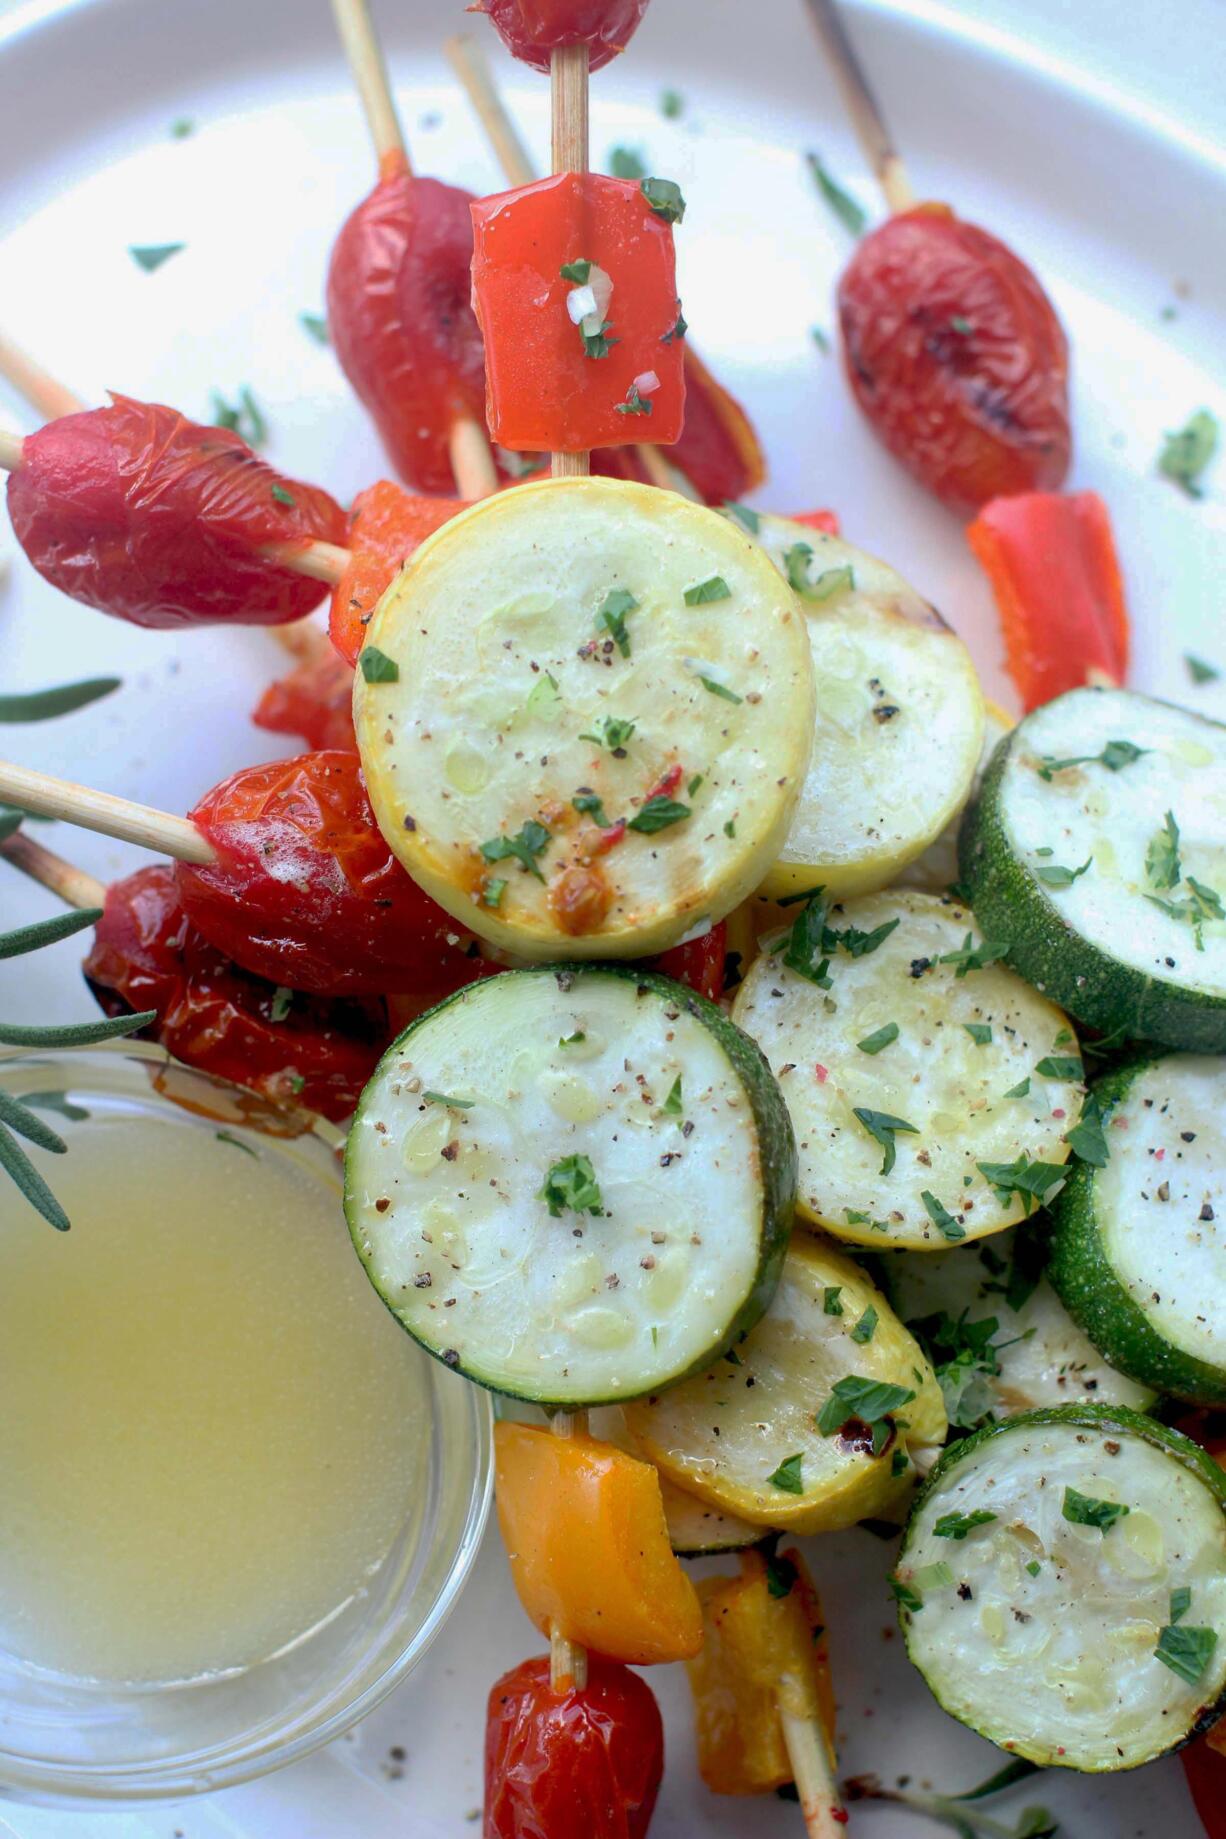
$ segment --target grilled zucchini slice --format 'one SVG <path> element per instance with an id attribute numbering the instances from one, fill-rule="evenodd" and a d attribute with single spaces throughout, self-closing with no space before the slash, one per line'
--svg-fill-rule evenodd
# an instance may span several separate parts
<path id="1" fill-rule="evenodd" d="M 795 934 L 779 935 L 754 964 L 736 994 L 733 1016 L 766 1052 L 792 1114 L 800 1158 L 798 1204 L 803 1216 L 844 1239 L 880 1249 L 896 1246 L 933 1250 L 1002 1230 L 1033 1208 L 1037 1163 L 1050 1169 L 1048 1195 L 1069 1152 L 1063 1136 L 1077 1118 L 1081 1092 L 1077 1049 L 1062 1013 L 999 962 L 975 968 L 982 943 L 971 912 L 954 901 L 916 892 L 888 892 L 829 909 L 809 966 L 823 978 L 817 983 L 787 965 Z M 1022 1185 L 1009 1187 L 1010 1164 Z"/>
<path id="2" fill-rule="evenodd" d="M 1226 726 L 1128 690 L 1074 690 L 1031 712 L 998 747 L 960 834 L 960 876 L 985 934 L 1009 943 L 1009 960 L 1024 977 L 1081 1020 L 1115 1039 L 1142 1038 L 1197 1052 L 1226 1052 Z"/>
<path id="3" fill-rule="evenodd" d="M 755 543 L 725 518 L 674 494 L 620 480 L 545 480 L 487 500 L 454 519 L 423 544 L 378 605 L 355 683 L 355 726 L 374 813 L 385 838 L 414 879 L 463 926 L 505 950 L 532 959 L 652 955 L 727 913 L 759 883 L 784 843 L 812 747 L 814 689 L 807 634 L 795 600 Z"/>
<path id="4" fill-rule="evenodd" d="M 1216 1717 L 1226 1693 L 1226 1479 L 1213 1460 L 1182 1434 L 1119 1407 L 1071 1406 L 1021 1415 L 948 1448 L 913 1507 L 894 1580 L 909 1654 L 944 1709 L 1015 1756 L 1044 1765 L 1097 1773 L 1130 1769 L 1166 1753 Z"/>
<path id="5" fill-rule="evenodd" d="M 753 1524 L 805 1533 L 843 1528 L 896 1507 L 916 1479 L 910 1454 L 940 1446 L 947 1428 L 940 1390 L 919 1347 L 863 1271 L 828 1242 L 802 1234 L 795 1236 L 770 1308 L 746 1339 L 706 1371 L 665 1393 L 627 1406 L 626 1423 L 636 1446 L 667 1476 L 708 1503 Z M 857 1379 L 899 1389 L 899 1400 L 880 1419 L 874 1450 L 873 1423 L 848 1403 L 827 1435 L 818 1425 L 838 1383 Z"/>
<path id="6" fill-rule="evenodd" d="M 797 603 L 805 616 L 817 688 L 813 749 L 799 804 L 782 851 L 765 880 L 764 892 L 778 897 L 821 882 L 833 899 L 881 889 L 932 845 L 966 802 L 983 746 L 984 708 L 977 677 L 966 646 L 894 569 L 840 539 L 778 517 L 762 515 L 757 518 L 757 539 L 792 585 L 800 585 Z"/>
<path id="7" fill-rule="evenodd" d="M 795 1153 L 786 1109 L 762 1056 L 718 1008 L 670 980 L 631 968 L 569 966 L 513 971 L 467 987 L 413 1023 L 385 1055 L 363 1095 L 347 1140 L 345 1198 L 350 1231 L 372 1281 L 397 1318 L 431 1353 L 485 1386 L 549 1406 L 574 1408 L 658 1389 L 709 1363 L 755 1321 L 770 1299 L 787 1243 L 795 1181 Z"/>
<path id="8" fill-rule="evenodd" d="M 1226 1061 L 1216 1057 L 1173 1054 L 1139 1060 L 1097 1082 L 1093 1090 L 1104 1117 L 1110 1156 L 1103 1167 L 1080 1166 L 1055 1203 L 1051 1277 L 1067 1307 L 1108 1360 L 1143 1384 L 1197 1404 L 1226 1406 Z"/>

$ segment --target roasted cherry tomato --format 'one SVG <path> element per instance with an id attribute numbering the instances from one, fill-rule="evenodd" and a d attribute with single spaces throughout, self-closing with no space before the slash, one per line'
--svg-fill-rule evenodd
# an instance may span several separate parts
<path id="1" fill-rule="evenodd" d="M 208 944 L 188 921 L 180 903 L 172 867 L 148 867 L 110 886 L 83 971 L 103 1008 L 110 1014 L 154 1008 L 158 1019 L 149 1032 L 176 1060 L 244 1087 L 276 1105 L 302 1107 L 339 1122 L 352 1112 L 390 1036 L 386 1012 L 381 1000 L 329 1000 L 293 993 L 243 971 Z"/>
<path id="2" fill-rule="evenodd" d="M 290 988 L 337 996 L 431 989 L 441 996 L 491 969 L 467 949 L 454 921 L 418 888 L 391 853 L 375 824 L 356 753 L 324 751 L 243 769 L 207 793 L 189 815 L 218 853 L 213 865 L 176 864 L 179 894 L 189 918 L 215 947 L 251 971 Z"/>
<path id="3" fill-rule="evenodd" d="M 1180 1752 L 1190 1793 L 1207 1839 L 1226 1839 L 1226 1754 L 1216 1741 L 1218 1726 L 1206 1736 L 1199 1738 Z"/>
<path id="4" fill-rule="evenodd" d="M 722 920 L 700 937 L 673 948 L 656 959 L 655 968 L 661 973 L 689 986 L 712 1001 L 718 1001 L 723 992 L 727 947 L 727 925 Z"/>
<path id="5" fill-rule="evenodd" d="M 496 1681 L 488 1699 L 485 1750 L 484 1839 L 644 1839 L 663 1774 L 664 1742 L 661 1715 L 649 1686 L 625 1666 L 591 1653 L 586 1686 L 552 1689 L 548 1657 L 530 1658 Z"/>
<path id="6" fill-rule="evenodd" d="M 321 656 L 304 661 L 283 677 L 274 681 L 264 692 L 251 716 L 254 724 L 268 731 L 301 737 L 312 750 L 357 751 L 352 717 L 353 667 L 329 647 Z"/>
<path id="7" fill-rule="evenodd" d="M 1107 507 L 1095 492 L 1075 494 L 1031 493 L 989 501 L 967 529 L 968 542 L 988 576 L 1000 615 L 1009 670 L 1027 711 L 1068 690 L 1096 681 L 1124 682 L 1129 662 L 1129 628 L 1120 569 Z"/>
<path id="8" fill-rule="evenodd" d="M 307 546 L 311 541 L 343 542 L 344 514 L 327 492 L 276 473 L 232 431 L 197 425 L 170 408 L 116 395 L 108 407 L 72 414 L 51 422 L 23 442 L 22 463 L 7 481 L 9 511 L 17 539 L 38 573 L 72 598 L 143 627 L 165 628 L 214 623 L 274 624 L 297 620 L 310 612 L 324 594 L 320 583 L 261 558 L 265 545 Z"/>
<path id="9" fill-rule="evenodd" d="M 481 336 L 470 302 L 472 243 L 470 194 L 430 178 L 417 178 L 397 159 L 389 162 L 377 185 L 344 223 L 333 249 L 327 283 L 327 315 L 332 343 L 343 372 L 371 415 L 396 469 L 419 491 L 436 494 L 452 493 L 455 485 L 449 442 L 455 423 L 465 419 L 483 421 L 486 377 Z"/>
<path id="10" fill-rule="evenodd" d="M 469 10 L 486 12 L 512 54 L 535 69 L 548 73 L 552 51 L 586 43 L 589 50 L 589 70 L 598 70 L 624 49 L 644 15 L 649 0 L 481 0 Z"/>
<path id="11" fill-rule="evenodd" d="M 881 440 L 919 481 L 955 510 L 969 512 L 993 497 L 1060 486 L 1070 461 L 1067 340 L 1053 308 L 1033 273 L 999 240 L 940 206 L 927 205 L 893 216 L 862 240 L 842 276 L 837 295 L 846 370 L 857 400 Z"/>
<path id="12" fill-rule="evenodd" d="M 328 632 L 336 650 L 353 665 L 364 643 L 366 626 L 382 594 L 419 543 L 466 506 L 462 500 L 413 496 L 392 482 L 381 480 L 357 495 L 350 512 L 348 538 L 351 560 L 333 593 Z"/>
<path id="13" fill-rule="evenodd" d="M 686 391 L 671 222 L 653 208 L 641 186 L 595 174 L 562 173 L 473 204 L 472 294 L 486 340 L 487 416 L 491 437 L 512 451 L 579 451 L 632 444 L 670 444 L 681 434 Z M 583 299 L 592 307 L 580 322 L 571 317 Z"/>

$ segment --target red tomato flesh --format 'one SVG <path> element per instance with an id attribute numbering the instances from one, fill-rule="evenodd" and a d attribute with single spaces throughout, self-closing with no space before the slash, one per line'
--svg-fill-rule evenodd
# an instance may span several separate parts
<path id="1" fill-rule="evenodd" d="M 306 617 L 325 591 L 319 583 L 261 558 L 264 545 L 344 541 L 344 514 L 327 492 L 275 472 L 234 432 L 193 423 L 171 408 L 114 394 L 110 406 L 61 417 L 24 440 L 21 466 L 8 477 L 8 505 L 16 537 L 33 565 L 46 580 L 77 601 L 146 628 L 172 628 L 215 623 L 278 624 Z"/>
<path id="2" fill-rule="evenodd" d="M 538 71 L 549 72 L 552 50 L 586 44 L 589 49 L 589 71 L 599 70 L 623 50 L 643 17 L 649 0 L 482 0 L 473 10 L 486 12 L 512 54 Z"/>
<path id="3" fill-rule="evenodd" d="M 467 506 L 462 499 L 415 497 L 391 481 L 381 480 L 357 495 L 351 507 L 348 536 L 351 561 L 333 591 L 328 633 L 337 651 L 353 666 L 365 640 L 365 629 L 381 595 L 422 540 Z"/>
<path id="4" fill-rule="evenodd" d="M 838 300 L 845 366 L 854 395 L 878 437 L 920 482 L 956 511 L 971 512 L 992 497 L 1058 487 L 1067 474 L 1071 450 L 1068 395 L 1068 346 L 1054 309 L 1033 273 L 999 240 L 940 206 L 924 206 L 892 217 L 860 242 L 839 283 Z"/>
<path id="5" fill-rule="evenodd" d="M 685 400 L 682 340 L 672 335 L 679 313 L 671 226 L 653 212 L 638 185 L 598 175 L 566 173 L 474 203 L 473 300 L 486 338 L 487 418 L 492 438 L 512 451 L 579 451 L 637 443 L 670 444 L 681 434 Z M 571 322 L 566 301 L 575 283 L 562 277 L 560 269 L 581 259 L 598 265 L 612 278 L 613 290 L 607 316 L 612 344 L 604 358 L 589 358 L 578 326 Z M 657 383 L 638 392 L 646 412 L 627 412 L 636 378 L 654 373 Z"/>

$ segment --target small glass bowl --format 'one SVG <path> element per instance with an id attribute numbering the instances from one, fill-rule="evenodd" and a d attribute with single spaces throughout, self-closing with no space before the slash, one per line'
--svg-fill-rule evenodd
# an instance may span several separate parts
<path id="1" fill-rule="evenodd" d="M 75 1681 L 40 1673 L 0 1651 L 0 1797 L 47 1803 L 130 1802 L 216 1791 L 289 1764 L 340 1735 L 381 1701 L 422 1659 L 454 1605 L 481 1542 L 491 1497 L 491 1411 L 488 1395 L 447 1372 L 405 1336 L 405 1359 L 418 1362 L 431 1420 L 425 1490 L 384 1562 L 366 1588 L 327 1623 L 276 1656 L 243 1671 L 167 1687 Z M 59 1091 L 84 1104 L 153 1116 L 194 1112 L 211 1133 L 220 1121 L 231 1132 L 275 1121 L 251 1095 L 173 1062 L 155 1045 L 125 1041 L 67 1053 L 0 1053 L 0 1088 L 15 1095 L 30 1089 L 35 1068 L 39 1091 Z M 261 1154 L 288 1157 L 335 1194 L 340 1219 L 339 1132 L 319 1119 L 300 1133 L 258 1136 Z M 0 1209 L 26 1205 L 4 1179 Z"/>

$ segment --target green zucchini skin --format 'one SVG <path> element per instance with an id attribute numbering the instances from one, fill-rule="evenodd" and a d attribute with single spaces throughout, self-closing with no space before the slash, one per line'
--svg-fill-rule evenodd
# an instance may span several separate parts
<path id="1" fill-rule="evenodd" d="M 1043 887 L 1015 852 L 1004 827 L 1000 805 L 1002 783 L 1009 759 L 1029 746 L 1026 718 L 998 743 L 978 788 L 964 812 L 958 840 L 959 878 L 984 937 L 1009 941 L 1007 960 L 1028 982 L 1079 1021 L 1115 1040 L 1153 1042 L 1194 1052 L 1226 1053 L 1226 999 L 1161 980 L 1109 956 L 1069 925 Z"/>
<path id="2" fill-rule="evenodd" d="M 1047 1273 L 1062 1302 L 1108 1362 L 1135 1380 L 1169 1396 L 1195 1404 L 1226 1407 L 1226 1372 L 1171 1344 L 1157 1332 L 1118 1277 L 1104 1250 L 1097 1207 L 1099 1170 L 1079 1161 L 1050 1209 L 1053 1224 Z M 1139 1053 L 1092 1085 L 1106 1126 L 1121 1103 L 1126 1100 L 1139 1076 L 1166 1056 Z"/>
<path id="3" fill-rule="evenodd" d="M 926 1504 L 956 1469 L 992 1439 L 1052 1425 L 1068 1425 L 1095 1435 L 1139 1438 L 1173 1458 L 1203 1485 L 1226 1520 L 1226 1473 L 1208 1453 L 1181 1432 L 1149 1416 L 1123 1406 L 1073 1404 L 1034 1410 L 984 1427 L 960 1441 L 949 1444 L 915 1494 L 905 1528 L 898 1564 L 907 1562 L 911 1539 Z M 1226 1711 L 1226 1685 L 1171 1742 L 1163 1754 L 1174 1753 L 1212 1727 Z M 938 1705 L 961 1722 L 968 1722 L 947 1705 L 926 1671 L 913 1659 L 911 1635 L 916 1623 L 916 1615 L 899 1603 L 899 1620 L 908 1652 Z M 1150 1756 L 1131 1762 L 1112 1762 L 1108 1769 L 1078 1772 L 1125 1772 L 1157 1758 Z M 1055 1754 L 1045 1759 L 1044 1767 L 1078 1768 Z M 992 1741 L 991 1733 L 980 1729 L 977 1733 Z"/>
<path id="4" fill-rule="evenodd" d="M 495 981 L 499 987 L 517 978 L 553 978 L 560 983 L 612 977 L 684 1011 L 712 1035 L 749 1101 L 758 1143 L 762 1200 L 757 1269 L 753 1286 L 731 1318 L 720 1341 L 678 1371 L 653 1379 L 637 1392 L 625 1389 L 580 1399 L 554 1400 L 541 1390 L 515 1389 L 482 1370 L 477 1361 L 449 1358 L 444 1349 L 416 1331 L 383 1292 L 371 1271 L 372 1253 L 363 1247 L 356 1125 L 384 1069 L 402 1055 L 415 1034 L 448 1009 L 470 997 L 475 986 L 465 986 L 413 1020 L 384 1053 L 357 1107 L 347 1140 L 345 1158 L 345 1210 L 352 1243 L 375 1289 L 395 1318 L 431 1356 L 489 1390 L 551 1409 L 571 1410 L 625 1402 L 646 1392 L 654 1393 L 706 1369 L 745 1336 L 767 1308 L 778 1285 L 792 1229 L 798 1173 L 797 1150 L 789 1112 L 767 1060 L 756 1044 L 715 1004 L 688 987 L 632 964 L 572 962 L 530 966 L 501 974 Z"/>

